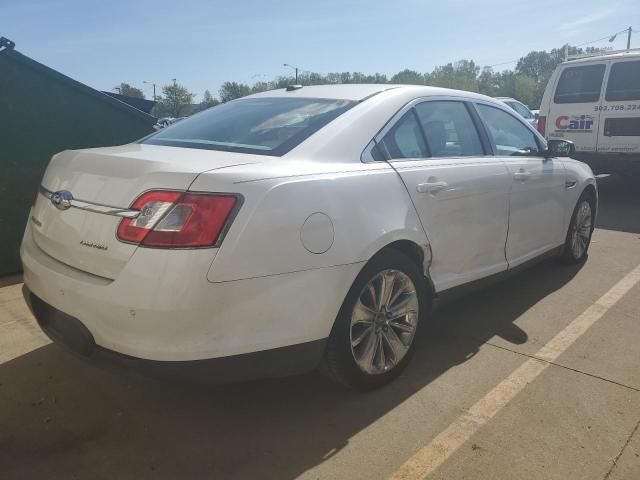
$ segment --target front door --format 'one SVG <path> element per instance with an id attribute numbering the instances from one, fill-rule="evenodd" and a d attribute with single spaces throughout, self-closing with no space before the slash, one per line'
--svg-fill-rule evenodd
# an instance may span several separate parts
<path id="1" fill-rule="evenodd" d="M 563 243 L 564 239 L 565 188 L 565 172 L 561 161 L 551 158 L 544 158 L 541 153 L 541 147 L 533 131 L 520 119 L 505 110 L 484 104 L 477 104 L 477 109 L 486 126 L 497 155 L 504 163 L 508 169 L 510 177 L 510 186 L 509 229 L 505 252 L 509 267 L 513 267 Z"/>
<path id="2" fill-rule="evenodd" d="M 507 233 L 509 178 L 508 171 L 500 160 L 487 154 L 465 102 L 444 99 L 419 102 L 405 112 L 403 117 L 380 136 L 379 143 L 386 152 L 391 164 L 401 177 L 414 204 L 431 244 L 432 252 L 431 279 L 439 291 L 507 269 L 504 250 Z"/>

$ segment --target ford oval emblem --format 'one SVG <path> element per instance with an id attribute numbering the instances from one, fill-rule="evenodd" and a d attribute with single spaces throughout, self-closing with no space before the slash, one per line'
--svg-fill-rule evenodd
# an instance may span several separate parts
<path id="1" fill-rule="evenodd" d="M 73 199 L 73 195 L 69 191 L 63 190 L 62 191 L 58 191 L 52 194 L 51 198 L 51 202 L 54 206 L 60 210 L 66 210 L 71 207 L 71 203 Z"/>

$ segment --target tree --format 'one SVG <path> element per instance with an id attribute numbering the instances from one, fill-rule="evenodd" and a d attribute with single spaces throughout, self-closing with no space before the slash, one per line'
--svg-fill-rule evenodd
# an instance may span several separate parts
<path id="1" fill-rule="evenodd" d="M 230 82 L 228 81 L 223 83 L 219 90 L 220 99 L 223 103 L 239 98 L 249 95 L 251 92 L 251 88 L 247 85 L 242 83 L 234 82 Z"/>
<path id="2" fill-rule="evenodd" d="M 203 99 L 201 103 L 203 109 L 209 108 L 217 105 L 221 102 L 214 97 L 213 97 L 209 90 L 208 89 L 204 91 L 203 98 Z"/>
<path id="3" fill-rule="evenodd" d="M 541 101 L 541 95 L 539 99 L 538 83 L 533 77 L 526 75 L 515 75 L 514 82 L 514 93 L 513 97 L 532 108 L 537 109 Z"/>
<path id="4" fill-rule="evenodd" d="M 475 92 L 479 91 L 478 76 L 480 69 L 472 60 L 460 60 L 460 61 L 442 66 L 436 67 L 433 72 L 425 77 L 429 85 L 463 90 Z"/>
<path id="5" fill-rule="evenodd" d="M 499 80 L 499 74 L 494 73 L 491 67 L 484 67 L 478 77 L 478 89 L 479 93 L 489 96 L 493 97 L 497 96 L 497 94 L 499 87 L 498 78 Z"/>
<path id="6" fill-rule="evenodd" d="M 425 85 L 425 76 L 417 71 L 406 69 L 393 75 L 389 81 L 389 83 L 396 84 L 419 85 Z"/>
<path id="7" fill-rule="evenodd" d="M 257 93 L 266 91 L 271 89 L 272 88 L 270 84 L 266 82 L 256 82 L 251 88 L 251 93 Z"/>
<path id="8" fill-rule="evenodd" d="M 142 90 L 132 86 L 127 83 L 122 83 L 118 86 L 114 88 L 118 90 L 120 95 L 126 96 L 143 99 L 145 98 L 144 94 Z"/>
<path id="9" fill-rule="evenodd" d="M 174 117 L 182 117 L 192 114 L 192 105 L 194 94 L 190 93 L 186 88 L 179 84 L 173 83 L 162 88 L 162 95 L 157 98 L 157 103 L 152 112 L 154 116 L 159 117 L 167 116 Z"/>

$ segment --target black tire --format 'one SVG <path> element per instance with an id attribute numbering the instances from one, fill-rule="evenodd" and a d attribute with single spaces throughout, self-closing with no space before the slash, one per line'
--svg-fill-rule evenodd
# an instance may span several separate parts
<path id="1" fill-rule="evenodd" d="M 573 212 L 567 233 L 562 253 L 560 258 L 563 263 L 572 265 L 583 262 L 588 257 L 588 250 L 595 225 L 596 202 L 593 194 L 589 191 L 585 191 L 581 195 L 577 202 Z M 587 205 L 589 210 L 590 226 L 588 230 L 588 235 L 584 241 L 584 247 L 579 249 L 574 248 L 575 242 L 579 240 L 580 235 L 578 233 L 582 227 L 578 225 L 581 208 L 586 208 Z M 581 230 L 587 235 L 583 225 Z"/>
<path id="2" fill-rule="evenodd" d="M 388 384 L 400 375 L 410 360 L 419 330 L 426 322 L 431 303 L 431 295 L 424 275 L 414 261 L 398 250 L 390 248 L 379 253 L 370 260 L 357 277 L 349 291 L 342 305 L 330 334 L 320 370 L 333 380 L 355 389 L 365 391 L 376 389 Z M 387 370 L 373 374 L 365 372 L 358 364 L 355 358 L 356 354 L 351 341 L 352 329 L 351 320 L 356 304 L 364 293 L 364 288 L 381 274 L 390 271 L 402 272 L 406 277 L 398 276 L 403 279 L 403 285 L 410 285 L 405 281 L 407 276 L 413 284 L 417 299 L 417 314 L 411 317 L 417 323 L 406 352 L 399 362 Z M 383 327 L 386 334 L 369 332 L 368 337 L 375 335 L 388 335 L 398 331 L 388 326 L 390 320 L 386 320 L 387 326 Z M 383 353 L 382 362 L 386 368 L 385 357 Z M 373 323 L 367 329 L 374 327 L 378 323 Z M 387 359 L 391 363 L 394 354 Z M 391 316 L 390 312 L 381 321 Z M 412 295 L 407 291 L 407 297 Z M 413 305 L 416 299 L 412 297 Z M 390 344 L 384 343 L 385 348 Z M 406 334 L 401 331 L 401 336 Z"/>

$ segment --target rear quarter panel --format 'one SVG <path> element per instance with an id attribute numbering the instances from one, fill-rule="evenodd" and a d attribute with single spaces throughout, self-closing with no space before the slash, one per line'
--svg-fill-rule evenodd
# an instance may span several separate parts
<path id="1" fill-rule="evenodd" d="M 253 180 L 238 180 L 243 176 L 236 170 L 223 190 L 243 194 L 244 202 L 226 236 L 207 276 L 210 282 L 221 282 L 364 262 L 386 245 L 401 238 L 411 240 L 420 245 L 427 245 L 427 240 L 417 215 L 404 186 L 395 171 L 386 163 L 362 164 L 323 164 L 324 172 L 319 173 L 310 161 L 308 169 L 314 173 L 274 177 L 278 169 L 269 169 L 268 178 L 260 178 L 260 174 L 246 167 L 245 176 Z M 312 253 L 303 245 L 302 230 L 306 220 L 318 212 L 330 218 L 320 231 L 305 232 L 322 238 L 333 237 L 324 253 Z M 192 186 L 191 190 L 220 191 L 225 173 L 201 175 Z"/>

